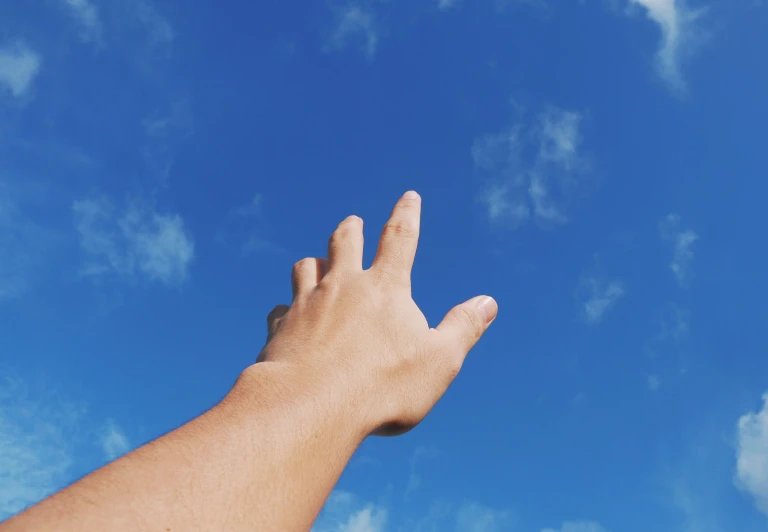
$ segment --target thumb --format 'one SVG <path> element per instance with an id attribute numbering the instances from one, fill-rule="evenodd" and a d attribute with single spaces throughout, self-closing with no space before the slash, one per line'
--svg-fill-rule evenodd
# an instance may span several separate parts
<path id="1" fill-rule="evenodd" d="M 448 313 L 436 329 L 448 345 L 455 346 L 462 350 L 462 354 L 466 355 L 474 346 L 497 316 L 498 306 L 495 300 L 488 296 L 479 296 L 455 307 Z"/>

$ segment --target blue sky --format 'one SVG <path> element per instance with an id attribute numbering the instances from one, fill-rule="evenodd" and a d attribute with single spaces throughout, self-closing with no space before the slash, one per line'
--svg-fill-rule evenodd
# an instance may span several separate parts
<path id="1" fill-rule="evenodd" d="M 316 527 L 318 532 L 450 531 L 463 532 L 673 532 L 760 531 L 768 527 L 768 373 L 766 309 L 768 254 L 760 243 L 768 162 L 765 144 L 768 14 L 761 1 L 682 0 L 391 0 L 234 2 L 149 0 L 34 0 L 0 3 L 0 518 L 7 517 L 100 465 L 194 417 L 223 396 L 241 370 L 254 361 L 265 339 L 265 316 L 273 306 L 290 300 L 289 267 L 304 256 L 323 256 L 330 231 L 349 213 L 364 217 L 370 245 L 397 197 L 412 188 L 424 197 L 423 235 L 414 275 L 414 298 L 434 325 L 452 305 L 483 292 L 500 301 L 499 319 L 468 359 L 454 386 L 423 424 L 402 439 L 366 441 L 346 471 Z"/>

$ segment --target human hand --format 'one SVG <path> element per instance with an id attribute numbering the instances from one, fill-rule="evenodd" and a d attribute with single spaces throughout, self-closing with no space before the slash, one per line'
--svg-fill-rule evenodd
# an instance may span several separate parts
<path id="1" fill-rule="evenodd" d="M 370 269 L 363 270 L 363 221 L 354 215 L 343 221 L 332 235 L 329 244 L 328 260 L 310 258 L 297 262 L 292 273 L 293 305 L 276 307 L 268 317 L 269 333 L 267 344 L 259 357 L 259 362 L 285 365 L 307 387 L 330 400 L 329 408 L 339 409 L 359 425 L 362 434 L 397 435 L 412 429 L 427 415 L 457 375 L 467 354 L 496 317 L 497 305 L 490 297 L 480 296 L 452 309 L 435 329 L 430 328 L 426 319 L 411 297 L 411 270 L 415 257 L 419 235 L 421 199 L 416 193 L 408 192 L 398 201 L 380 239 L 377 255 Z"/>

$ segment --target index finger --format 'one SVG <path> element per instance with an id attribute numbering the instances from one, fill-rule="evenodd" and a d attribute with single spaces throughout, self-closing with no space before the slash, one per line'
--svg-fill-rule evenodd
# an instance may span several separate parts
<path id="1" fill-rule="evenodd" d="M 395 206 L 390 217 L 383 230 L 376 257 L 371 269 L 382 269 L 409 280 L 417 249 L 420 229 L 421 199 L 415 191 L 409 191 L 402 196 Z"/>

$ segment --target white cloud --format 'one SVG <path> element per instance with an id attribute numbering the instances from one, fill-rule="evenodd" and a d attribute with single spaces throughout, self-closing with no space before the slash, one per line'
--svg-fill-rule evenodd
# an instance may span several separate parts
<path id="1" fill-rule="evenodd" d="M 458 510 L 456 516 L 456 532 L 500 532 L 509 530 L 512 525 L 512 515 L 507 511 L 497 510 L 474 502 L 466 501 Z"/>
<path id="2" fill-rule="evenodd" d="M 375 15 L 372 9 L 351 3 L 338 12 L 336 24 L 328 45 L 328 49 L 335 50 L 343 49 L 352 42 L 361 47 L 366 56 L 371 60 L 375 56 L 378 46 L 378 35 L 376 29 Z"/>
<path id="3" fill-rule="evenodd" d="M 389 514 L 385 508 L 372 504 L 368 504 L 362 507 L 357 504 L 357 499 L 353 494 L 336 489 L 329 498 L 316 524 L 312 529 L 313 532 L 384 532 Z"/>
<path id="4" fill-rule="evenodd" d="M 565 522 L 560 529 L 545 529 L 541 532 L 607 532 L 599 523 L 593 522 Z"/>
<path id="5" fill-rule="evenodd" d="M 386 508 L 376 504 L 361 505 L 354 494 L 336 489 L 329 498 L 311 532 L 383 532 L 387 530 L 396 530 L 418 532 L 435 532 L 452 529 L 456 532 L 504 532 L 514 527 L 514 515 L 510 511 L 496 509 L 468 500 L 459 505 L 454 505 L 438 499 L 432 501 L 426 513 L 420 518 L 408 518 L 399 523 L 390 523 L 389 513 Z M 429 455 L 435 451 L 424 451 Z"/>
<path id="6" fill-rule="evenodd" d="M 542 161 L 551 161 L 569 171 L 573 170 L 580 162 L 578 151 L 581 141 L 581 135 L 580 131 L 583 117 L 580 113 L 553 108 L 549 108 L 540 115 L 537 126 L 537 133 L 539 141 L 539 156 Z"/>
<path id="7" fill-rule="evenodd" d="M 53 494 L 75 480 L 75 475 L 85 467 L 89 468 L 101 465 L 101 461 L 92 459 L 97 446 L 103 448 L 109 460 L 127 450 L 127 440 L 116 424 L 111 421 L 106 424 L 104 430 L 94 430 L 97 425 L 87 416 L 87 407 L 83 404 L 70 401 L 57 392 L 52 383 L 38 377 L 35 381 L 26 382 L 19 378 L 0 378 L 0 522 Z"/>
<path id="8" fill-rule="evenodd" d="M 666 216 L 660 223 L 660 231 L 663 239 L 672 245 L 674 254 L 672 262 L 670 264 L 670 268 L 681 285 L 685 284 L 687 280 L 690 264 L 694 257 L 693 246 L 699 239 L 698 235 L 693 231 L 689 229 L 683 229 L 681 226 L 681 219 L 679 215 L 674 213 Z"/>
<path id="9" fill-rule="evenodd" d="M 492 223 L 514 229 L 532 219 L 547 225 L 565 224 L 569 221 L 563 209 L 577 175 L 587 170 L 586 162 L 580 151 L 582 141 L 581 128 L 583 117 L 580 113 L 549 107 L 538 115 L 531 125 L 516 123 L 497 134 L 483 136 L 476 140 L 471 151 L 476 169 L 486 179 L 478 200 L 484 204 L 489 219 Z"/>
<path id="10" fill-rule="evenodd" d="M 373 505 L 369 505 L 356 513 L 350 516 L 347 522 L 338 527 L 338 532 L 384 532 L 388 514 L 385 509 L 374 507 Z"/>
<path id="11" fill-rule="evenodd" d="M 582 282 L 582 286 L 586 294 L 587 299 L 583 304 L 583 310 L 586 320 L 590 323 L 599 323 L 603 318 L 606 312 L 613 307 L 626 294 L 622 284 L 618 281 L 606 282 L 595 277 L 587 277 Z"/>
<path id="12" fill-rule="evenodd" d="M 502 223 L 511 228 L 515 228 L 519 226 L 530 219 L 531 214 L 531 210 L 524 199 L 519 198 L 514 189 L 508 185 L 501 183 L 492 183 L 481 193 L 479 200 L 485 205 L 489 219 L 492 223 Z"/>
<path id="13" fill-rule="evenodd" d="M 0 382 L 0 522 L 48 496 L 60 488 L 69 480 L 68 475 L 73 462 L 73 434 L 77 429 L 83 414 L 82 408 L 64 401 L 57 397 L 34 398 L 26 385 L 16 380 L 6 379 Z"/>
<path id="14" fill-rule="evenodd" d="M 99 13 L 98 8 L 91 3 L 90 0 L 63 0 L 69 9 L 71 14 L 80 28 L 80 37 L 83 42 L 99 45 L 103 43 L 103 34 L 104 28 Z"/>
<path id="15" fill-rule="evenodd" d="M 548 222 L 557 223 L 566 223 L 567 219 L 561 212 L 550 196 L 549 189 L 543 175 L 536 173 L 532 173 L 528 191 L 531 202 L 533 206 L 533 213 L 540 219 Z"/>
<path id="16" fill-rule="evenodd" d="M 132 204 L 123 212 L 118 212 L 108 200 L 102 198 L 98 200 L 80 200 L 73 204 L 76 225 L 81 237 L 81 244 L 89 259 L 82 273 L 94 276 L 110 274 L 126 277 L 142 275 L 153 281 L 159 281 L 169 286 L 181 284 L 187 279 L 189 266 L 194 256 L 194 243 L 185 230 L 183 221 L 179 215 L 159 214 L 151 208 Z"/>
<path id="17" fill-rule="evenodd" d="M 168 47 L 172 43 L 175 38 L 175 31 L 170 23 L 156 8 L 149 0 L 137 0 L 135 5 L 136 15 L 146 31 L 149 46 Z"/>
<path id="18" fill-rule="evenodd" d="M 686 8 L 683 0 L 629 0 L 631 4 L 642 6 L 646 10 L 647 16 L 659 26 L 662 36 L 661 44 L 657 56 L 657 65 L 660 76 L 676 91 L 685 91 L 685 84 L 680 69 L 680 64 L 685 55 L 689 50 L 693 36 L 693 24 L 700 14 L 700 11 L 693 11 Z"/>
<path id="19" fill-rule="evenodd" d="M 763 397 L 763 408 L 758 412 L 750 412 L 741 417 L 738 422 L 736 456 L 737 460 L 735 480 L 738 487 L 752 496 L 758 509 L 768 516 L 768 392 Z"/>
<path id="20" fill-rule="evenodd" d="M 122 429 L 112 420 L 109 420 L 102 431 L 100 439 L 105 458 L 109 461 L 113 461 L 127 453 L 130 449 L 130 444 Z"/>
<path id="21" fill-rule="evenodd" d="M 0 87 L 3 87 L 15 97 L 21 97 L 27 94 L 33 82 L 40 70 L 42 62 L 40 56 L 21 41 L 10 44 L 0 48 Z"/>

